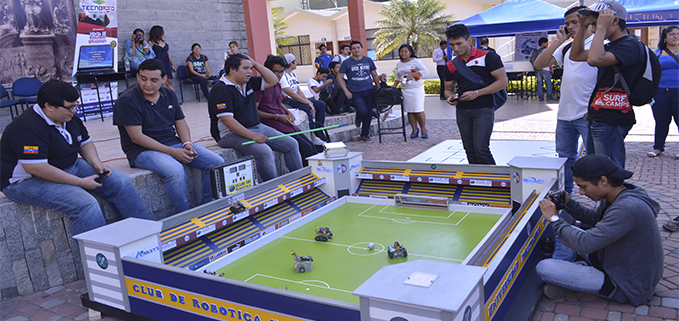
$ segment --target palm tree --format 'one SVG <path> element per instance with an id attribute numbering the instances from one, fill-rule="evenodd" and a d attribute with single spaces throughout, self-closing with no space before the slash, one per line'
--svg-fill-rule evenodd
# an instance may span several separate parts
<path id="1" fill-rule="evenodd" d="M 385 18 L 376 22 L 376 25 L 381 28 L 375 33 L 376 55 L 379 58 L 392 51 L 402 44 L 407 43 L 411 45 L 416 53 L 421 46 L 425 52 L 430 53 L 439 46 L 440 36 L 444 32 L 449 21 L 453 19 L 453 15 L 444 14 L 443 11 L 447 6 L 438 0 L 391 0 L 378 12 Z"/>
<path id="2" fill-rule="evenodd" d="M 294 42 L 294 38 L 291 36 L 287 36 L 285 31 L 288 27 L 287 23 L 284 20 L 284 18 L 278 18 L 278 13 L 279 15 L 280 8 L 272 8 L 272 13 L 274 32 L 275 39 L 276 45 L 277 55 L 281 56 L 287 53 L 281 49 L 280 46 L 290 45 Z"/>

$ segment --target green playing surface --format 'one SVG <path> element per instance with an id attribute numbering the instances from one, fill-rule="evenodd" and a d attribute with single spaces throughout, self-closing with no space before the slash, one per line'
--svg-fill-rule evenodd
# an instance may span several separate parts
<path id="1" fill-rule="evenodd" d="M 360 299 L 351 293 L 383 266 L 419 259 L 425 259 L 453 263 L 461 263 L 502 216 L 498 215 L 438 210 L 351 203 L 347 203 L 279 237 L 274 241 L 216 271 L 232 279 L 358 304 Z M 291 249 L 301 256 L 313 256 L 312 271 L 303 273 L 295 272 Z M 392 244 L 397 241 L 407 249 L 408 257 L 389 259 L 386 248 Z M 329 227 L 335 236 L 327 242 L 314 241 L 316 227 Z M 367 249 L 369 242 L 375 243 L 375 250 Z"/>

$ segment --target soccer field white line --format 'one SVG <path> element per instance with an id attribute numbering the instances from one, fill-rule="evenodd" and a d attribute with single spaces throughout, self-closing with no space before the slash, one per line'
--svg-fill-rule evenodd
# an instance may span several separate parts
<path id="1" fill-rule="evenodd" d="M 448 261 L 462 262 L 463 260 L 459 259 L 440 257 L 413 253 L 409 251 L 408 254 L 410 256 L 417 256 L 424 257 L 441 260 Z M 309 242 L 319 243 L 318 241 L 300 238 L 291 237 L 287 236 L 281 236 L 281 238 L 283 238 L 302 241 Z M 321 244 L 325 244 L 345 247 L 348 248 L 352 246 L 350 245 L 338 244 L 339 243 L 329 242 L 324 242 Z M 379 252 L 383 252 L 386 250 L 383 250 Z"/>
<path id="2" fill-rule="evenodd" d="M 350 294 L 354 292 L 352 291 L 351 291 L 340 289 L 330 287 L 326 282 L 318 280 L 297 281 L 276 277 L 257 273 L 244 281 L 245 282 L 247 282 L 252 279 L 259 276 L 259 277 L 263 277 L 277 280 L 287 282 L 301 284 L 307 286 L 317 287 L 318 288 L 331 290 L 348 293 Z M 319 282 L 324 284 L 325 286 L 316 285 L 307 283 L 304 282 Z"/>
<path id="3" fill-rule="evenodd" d="M 386 206 L 378 211 L 381 213 L 397 215 L 410 216 L 412 216 L 430 218 L 444 218 L 444 217 L 440 216 L 426 215 L 414 214 L 402 213 L 385 211 L 385 209 L 391 206 Z M 449 213 L 449 215 L 445 217 L 447 220 L 449 218 L 456 213 L 456 211 L 454 211 Z"/>
<path id="4" fill-rule="evenodd" d="M 405 216 L 409 219 L 407 220 L 403 220 L 364 214 L 376 206 L 375 204 L 357 215 L 360 217 L 372 218 L 379 219 L 390 220 L 396 223 L 408 224 L 417 223 L 431 224 L 442 225 L 457 226 L 472 212 L 468 212 L 460 219 L 454 223 L 450 223 L 436 222 L 426 221 L 410 220 L 409 216 L 430 218 L 439 219 L 448 219 L 454 214 L 459 212 L 452 212 L 446 217 L 441 217 L 428 215 L 424 215 L 401 213 L 389 212 L 383 211 L 390 206 L 383 207 L 379 212 L 381 213 Z"/>

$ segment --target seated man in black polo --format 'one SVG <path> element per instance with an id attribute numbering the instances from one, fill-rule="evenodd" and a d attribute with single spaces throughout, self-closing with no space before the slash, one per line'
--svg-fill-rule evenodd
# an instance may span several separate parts
<path id="1" fill-rule="evenodd" d="M 224 66 L 225 73 L 217 84 L 213 86 L 208 98 L 208 104 L 211 126 L 211 134 L 221 147 L 235 149 L 246 155 L 253 155 L 255 158 L 257 170 L 264 182 L 278 176 L 272 150 L 284 153 L 285 164 L 292 171 L 302 168 L 302 161 L 297 141 L 291 137 L 283 137 L 269 141 L 268 137 L 282 135 L 282 133 L 260 122 L 253 92 L 273 87 L 278 83 L 278 78 L 272 71 L 243 54 L 233 54 L 228 57 Z M 263 76 L 251 77 L 253 67 Z M 246 145 L 242 143 L 254 140 L 256 143 Z"/>
<path id="2" fill-rule="evenodd" d="M 95 147 L 80 119 L 75 114 L 77 110 L 78 91 L 68 83 L 58 80 L 52 80 L 43 84 L 37 93 L 37 104 L 23 113 L 5 128 L 0 143 L 0 189 L 9 199 L 24 204 L 41 207 L 64 213 L 70 218 L 70 233 L 75 235 L 107 224 L 97 200 L 91 193 L 100 196 L 110 204 L 117 215 L 121 218 L 133 217 L 149 219 L 147 212 L 128 176 L 102 164 Z M 102 182 L 95 180 L 102 173 L 108 173 Z"/>
<path id="3" fill-rule="evenodd" d="M 113 124 L 118 125 L 122 149 L 126 153 L 130 166 L 148 169 L 162 176 L 165 181 L 166 191 L 175 214 L 189 209 L 187 194 L 185 170 L 183 164 L 187 164 L 203 171 L 202 204 L 212 200 L 211 186 L 208 168 L 225 162 L 222 157 L 191 141 L 191 134 L 175 92 L 161 85 L 166 81 L 164 65 L 158 59 L 149 59 L 140 64 L 137 76 L 138 84 L 133 86 L 120 96 L 113 109 Z"/>

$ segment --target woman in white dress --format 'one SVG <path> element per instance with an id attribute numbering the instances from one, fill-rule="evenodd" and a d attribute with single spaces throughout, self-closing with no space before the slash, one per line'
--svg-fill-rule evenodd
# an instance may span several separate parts
<path id="1" fill-rule="evenodd" d="M 403 96 L 403 104 L 404 112 L 408 113 L 409 122 L 412 128 L 411 138 L 418 138 L 421 129 L 423 139 L 428 138 L 428 132 L 426 128 L 426 117 L 424 111 L 424 102 L 425 94 L 424 85 L 421 78 L 428 74 L 428 70 L 416 56 L 412 47 L 407 44 L 402 44 L 399 49 L 400 60 L 396 66 L 396 75 L 394 85 L 395 88 L 400 82 Z"/>

